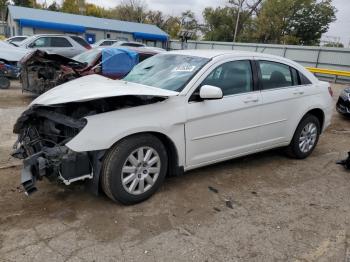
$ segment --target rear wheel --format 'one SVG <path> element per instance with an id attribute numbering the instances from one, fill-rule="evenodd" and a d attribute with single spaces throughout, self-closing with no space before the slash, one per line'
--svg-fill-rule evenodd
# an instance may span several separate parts
<path id="1" fill-rule="evenodd" d="M 308 114 L 302 119 L 297 128 L 290 144 L 287 149 L 287 153 L 291 156 L 298 159 L 303 159 L 307 157 L 312 153 L 318 142 L 319 137 L 320 133 L 320 123 L 317 117 Z"/>
<path id="2" fill-rule="evenodd" d="M 124 204 L 134 204 L 145 200 L 155 193 L 164 180 L 167 170 L 168 159 L 166 149 L 160 140 L 155 136 L 148 134 L 130 136 L 116 144 L 108 153 L 103 163 L 101 178 L 102 187 L 107 196 L 113 200 L 118 201 Z"/>

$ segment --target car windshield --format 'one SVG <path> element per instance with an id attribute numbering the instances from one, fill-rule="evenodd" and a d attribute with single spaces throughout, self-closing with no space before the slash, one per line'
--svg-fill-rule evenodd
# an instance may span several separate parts
<path id="1" fill-rule="evenodd" d="M 90 65 L 95 61 L 97 57 L 101 52 L 101 50 L 97 49 L 91 49 L 91 50 L 84 52 L 72 58 L 73 59 L 79 62 L 84 63 L 88 63 L 86 64 Z"/>
<path id="2" fill-rule="evenodd" d="M 18 43 L 15 43 L 16 45 L 21 46 L 25 46 L 30 43 L 35 39 L 36 39 L 36 36 L 33 36 L 29 37 L 22 41 Z"/>
<path id="3" fill-rule="evenodd" d="M 174 91 L 180 92 L 191 78 L 210 60 L 206 58 L 185 55 L 171 54 L 160 54 L 147 59 L 138 65 L 123 79 L 127 81 Z"/>

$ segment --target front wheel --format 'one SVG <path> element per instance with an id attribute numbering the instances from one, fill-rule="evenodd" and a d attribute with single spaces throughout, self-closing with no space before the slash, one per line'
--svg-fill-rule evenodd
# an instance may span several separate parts
<path id="1" fill-rule="evenodd" d="M 165 147 L 161 141 L 155 136 L 148 134 L 142 134 L 129 137 L 124 139 L 116 144 L 107 154 L 104 160 L 101 176 L 101 181 L 102 187 L 107 196 L 113 200 L 118 201 L 124 204 L 134 204 L 145 200 L 155 193 L 162 183 L 166 175 L 168 162 L 167 152 Z"/>
<path id="2" fill-rule="evenodd" d="M 291 156 L 298 159 L 303 159 L 307 157 L 312 153 L 318 142 L 320 133 L 320 123 L 317 117 L 313 115 L 306 115 L 301 121 L 298 126 L 291 142 L 287 149 L 287 153 Z"/>

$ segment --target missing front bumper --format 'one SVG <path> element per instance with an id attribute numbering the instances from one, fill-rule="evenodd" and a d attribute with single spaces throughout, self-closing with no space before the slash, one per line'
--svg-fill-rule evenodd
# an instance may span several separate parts
<path id="1" fill-rule="evenodd" d="M 44 177 L 52 180 L 62 181 L 65 185 L 69 185 L 74 182 L 87 179 L 93 179 L 93 174 L 92 167 L 88 152 L 77 153 L 64 146 L 58 146 L 60 147 L 44 148 L 39 152 L 24 159 L 23 163 L 23 167 L 21 175 L 21 182 L 27 196 L 37 191 L 36 182 Z M 18 149 L 14 154 L 18 153 Z"/>

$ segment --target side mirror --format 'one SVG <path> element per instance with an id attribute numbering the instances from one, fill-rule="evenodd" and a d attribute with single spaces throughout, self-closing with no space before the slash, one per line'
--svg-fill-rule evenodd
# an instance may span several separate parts
<path id="1" fill-rule="evenodd" d="M 210 100 L 221 99 L 223 98 L 223 94 L 221 89 L 219 87 L 208 85 L 203 85 L 200 89 L 199 95 L 201 99 L 206 100 Z"/>
<path id="2" fill-rule="evenodd" d="M 29 44 L 28 43 L 28 48 L 31 48 L 35 47 L 35 43 L 34 42 Z"/>

